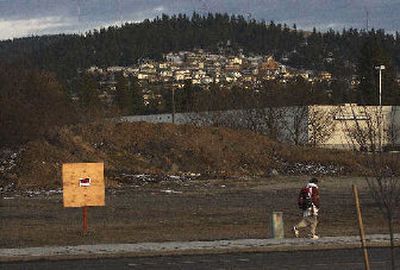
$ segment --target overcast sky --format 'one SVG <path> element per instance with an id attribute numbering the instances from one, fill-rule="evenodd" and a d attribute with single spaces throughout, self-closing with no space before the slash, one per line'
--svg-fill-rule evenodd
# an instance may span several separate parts
<path id="1" fill-rule="evenodd" d="M 367 14 L 370 28 L 382 28 L 389 32 L 400 31 L 400 0 L 0 0 L 0 39 L 4 39 L 35 35 L 63 33 L 83 33 L 91 29 L 112 25 L 119 25 L 125 22 L 138 22 L 148 18 L 153 18 L 164 13 L 169 14 L 186 13 L 190 15 L 194 11 L 202 14 L 210 12 L 226 12 L 230 14 L 241 14 L 258 20 L 273 21 L 280 23 L 285 23 L 291 26 L 295 23 L 299 29 L 310 30 L 315 26 L 319 30 L 324 31 L 330 28 L 337 30 L 345 28 L 366 28 Z"/>

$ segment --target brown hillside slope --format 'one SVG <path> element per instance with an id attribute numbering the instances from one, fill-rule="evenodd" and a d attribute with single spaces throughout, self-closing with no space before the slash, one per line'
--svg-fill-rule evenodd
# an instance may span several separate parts
<path id="1" fill-rule="evenodd" d="M 160 175 L 181 174 L 189 172 L 198 173 L 205 177 L 264 176 L 277 172 L 281 174 L 345 174 L 353 171 L 356 167 L 354 159 L 350 153 L 330 150 L 288 146 L 272 141 L 265 136 L 246 131 L 237 131 L 220 128 L 201 128 L 188 125 L 157 124 L 141 123 L 115 123 L 107 122 L 65 127 L 47 135 L 44 139 L 31 142 L 25 145 L 16 162 L 16 166 L 10 171 L 0 177 L 2 184 L 13 181 L 19 188 L 48 188 L 61 186 L 61 164 L 69 162 L 88 162 L 105 161 L 106 175 L 109 184 L 121 181 L 123 175 L 142 174 Z"/>

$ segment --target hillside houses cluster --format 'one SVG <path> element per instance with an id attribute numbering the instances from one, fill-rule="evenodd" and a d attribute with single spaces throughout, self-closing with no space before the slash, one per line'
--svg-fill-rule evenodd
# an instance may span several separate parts
<path id="1" fill-rule="evenodd" d="M 205 51 L 201 49 L 190 51 L 172 52 L 165 54 L 162 61 L 148 60 L 142 60 L 137 66 L 125 67 L 115 66 L 106 68 L 90 67 L 87 72 L 106 74 L 121 72 L 126 76 L 132 76 L 137 78 L 141 84 L 162 84 L 166 87 L 180 88 L 184 87 L 185 82 L 191 81 L 192 85 L 197 85 L 203 88 L 207 88 L 211 84 L 217 84 L 221 86 L 228 86 L 236 85 L 246 88 L 254 88 L 261 84 L 262 80 L 279 80 L 279 82 L 284 83 L 295 77 L 300 76 L 309 81 L 330 81 L 333 77 L 328 71 L 318 72 L 310 70 L 298 70 L 282 64 L 275 60 L 273 56 L 269 55 L 246 56 L 242 53 L 228 55 L 224 54 L 217 54 Z"/>

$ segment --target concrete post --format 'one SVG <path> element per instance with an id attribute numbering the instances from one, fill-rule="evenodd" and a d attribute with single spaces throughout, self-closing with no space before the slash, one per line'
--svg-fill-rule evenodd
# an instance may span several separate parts
<path id="1" fill-rule="evenodd" d="M 284 237 L 284 227 L 283 216 L 283 212 L 273 212 L 272 215 L 272 237 L 275 239 L 283 239 Z"/>

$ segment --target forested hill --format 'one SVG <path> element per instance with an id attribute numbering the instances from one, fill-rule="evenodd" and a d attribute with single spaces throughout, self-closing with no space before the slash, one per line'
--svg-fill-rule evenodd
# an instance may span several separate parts
<path id="1" fill-rule="evenodd" d="M 194 13 L 191 17 L 184 15 L 170 16 L 164 15 L 153 20 L 146 20 L 140 23 L 128 23 L 120 27 L 111 27 L 90 31 L 84 35 L 54 35 L 24 38 L 5 41 L 0 42 L 0 61 L 8 63 L 21 63 L 25 65 L 41 68 L 55 72 L 63 81 L 71 79 L 76 74 L 77 70 L 91 66 L 129 65 L 137 63 L 138 59 L 147 57 L 156 58 L 161 57 L 162 53 L 197 48 L 216 50 L 219 44 L 225 44 L 229 39 L 233 48 L 242 48 L 245 53 L 266 54 L 273 54 L 278 61 L 283 56 L 287 56 L 289 60 L 288 65 L 312 69 L 324 69 L 337 74 L 344 72 L 343 68 L 349 64 L 357 62 L 361 49 L 367 41 L 374 40 L 385 52 L 387 56 L 395 66 L 400 67 L 400 34 L 390 35 L 381 30 L 360 31 L 353 29 L 344 30 L 340 33 L 332 30 L 324 33 L 316 32 L 307 33 L 297 30 L 295 25 L 291 26 L 252 20 L 248 21 L 242 16 L 230 16 L 226 14 L 211 14 L 204 16 Z M 329 64 L 323 61 L 326 57 L 333 57 L 335 61 Z"/>

